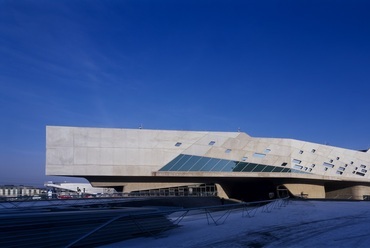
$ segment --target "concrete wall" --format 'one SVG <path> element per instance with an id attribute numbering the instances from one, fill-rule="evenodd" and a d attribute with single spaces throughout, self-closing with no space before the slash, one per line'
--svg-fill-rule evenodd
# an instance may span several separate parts
<path id="1" fill-rule="evenodd" d="M 359 200 L 363 200 L 365 195 L 366 196 L 370 196 L 370 186 L 358 185 L 354 185 L 356 186 L 351 186 L 344 188 L 331 191 L 326 193 L 326 198 L 333 199 L 344 199 Z"/>
<path id="2" fill-rule="evenodd" d="M 290 183 L 285 183 L 284 185 L 289 191 L 292 195 L 305 198 L 325 198 L 325 190 L 324 185 L 311 184 L 301 183 L 294 183 L 296 184 Z"/>

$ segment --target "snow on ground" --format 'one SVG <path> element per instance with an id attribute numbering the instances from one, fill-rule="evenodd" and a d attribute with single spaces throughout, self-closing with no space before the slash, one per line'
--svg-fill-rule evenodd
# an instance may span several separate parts
<path id="1" fill-rule="evenodd" d="M 328 201 L 292 200 L 288 205 L 272 209 L 271 212 L 262 212 L 262 207 L 253 217 L 243 216 L 241 211 L 231 213 L 222 225 L 208 224 L 205 214 L 187 217 L 180 222 L 181 227 L 169 231 L 158 237 L 139 238 L 108 245 L 103 247 L 207 247 L 219 248 L 224 247 L 368 247 L 370 243 L 370 202 Z"/>

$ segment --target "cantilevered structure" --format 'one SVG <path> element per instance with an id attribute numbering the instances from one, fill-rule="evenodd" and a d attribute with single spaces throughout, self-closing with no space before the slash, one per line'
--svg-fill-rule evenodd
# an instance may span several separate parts
<path id="1" fill-rule="evenodd" d="M 220 196 L 243 200 L 262 199 L 270 197 L 278 197 L 285 194 L 314 198 L 367 199 L 370 195 L 370 151 L 358 151 L 291 139 L 273 138 L 254 138 L 242 132 L 221 132 L 132 129 L 93 128 L 47 126 L 46 131 L 46 175 L 82 177 L 87 179 L 93 186 L 121 188 L 125 192 L 143 189 L 199 184 L 216 184 Z"/>

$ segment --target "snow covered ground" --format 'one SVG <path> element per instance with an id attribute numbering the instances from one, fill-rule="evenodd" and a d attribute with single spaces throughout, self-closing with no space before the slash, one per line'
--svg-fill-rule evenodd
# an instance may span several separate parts
<path id="1" fill-rule="evenodd" d="M 218 248 L 223 247 L 370 247 L 370 202 L 329 201 L 291 200 L 288 205 L 272 209 L 272 212 L 263 212 L 261 208 L 253 217 L 243 216 L 241 211 L 231 213 L 222 225 L 208 224 L 205 214 L 187 217 L 180 222 L 181 227 L 168 231 L 163 235 L 157 237 L 139 238 L 105 246 L 107 248 L 120 247 L 208 247 Z"/>

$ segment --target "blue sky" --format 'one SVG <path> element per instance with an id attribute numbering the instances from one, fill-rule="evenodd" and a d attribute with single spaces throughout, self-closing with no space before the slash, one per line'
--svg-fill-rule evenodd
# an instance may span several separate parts
<path id="1" fill-rule="evenodd" d="M 224 131 L 235 131 L 239 128 L 252 136 L 291 138 L 353 149 L 366 149 L 370 147 L 370 3 L 366 1 L 165 1 L 134 0 L 130 1 L 74 1 L 70 0 L 54 1 L 33 0 L 23 1 L 0 0 L 0 167 L 0 184 L 11 183 L 36 184 L 51 178 L 45 177 L 45 125 L 133 128 L 166 129 Z"/>

